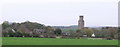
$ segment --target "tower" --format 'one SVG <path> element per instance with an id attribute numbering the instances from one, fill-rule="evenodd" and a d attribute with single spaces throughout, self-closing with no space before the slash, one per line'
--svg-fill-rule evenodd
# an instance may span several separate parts
<path id="1" fill-rule="evenodd" d="M 79 16 L 78 24 L 78 28 L 81 29 L 85 28 L 84 27 L 84 23 L 83 16 Z"/>

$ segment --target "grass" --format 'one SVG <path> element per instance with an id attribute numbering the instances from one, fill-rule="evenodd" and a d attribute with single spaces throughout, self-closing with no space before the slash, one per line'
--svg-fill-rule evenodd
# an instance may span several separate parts
<path id="1" fill-rule="evenodd" d="M 60 30 L 64 31 L 62 32 L 74 31 L 78 30 L 77 29 L 73 29 L 67 28 L 69 29 L 64 28 Z"/>
<path id="2" fill-rule="evenodd" d="M 94 39 L 96 40 L 88 39 L 64 39 L 50 38 L 29 38 L 23 37 L 25 38 L 19 37 L 3 37 L 2 40 L 2 44 L 5 45 L 117 45 L 118 43 L 118 41 L 116 40 L 106 40 Z"/>

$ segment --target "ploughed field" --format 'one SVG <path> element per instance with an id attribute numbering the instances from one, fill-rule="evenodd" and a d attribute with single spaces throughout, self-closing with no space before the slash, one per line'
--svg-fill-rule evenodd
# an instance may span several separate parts
<path id="1" fill-rule="evenodd" d="M 35 38 L 21 37 L 2 37 L 2 45 L 118 45 L 118 41 L 116 40 L 108 40 L 94 39 L 66 39 L 58 38 L 60 39 L 56 38 Z"/>

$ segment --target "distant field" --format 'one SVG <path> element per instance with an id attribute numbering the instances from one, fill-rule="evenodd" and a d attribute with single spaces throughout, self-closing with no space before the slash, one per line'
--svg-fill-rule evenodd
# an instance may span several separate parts
<path id="1" fill-rule="evenodd" d="M 70 28 L 66 29 L 67 28 L 63 29 L 60 29 L 64 32 L 71 31 L 76 31 L 78 29 L 68 29 Z"/>
<path id="2" fill-rule="evenodd" d="M 50 38 L 26 38 L 18 37 L 20 38 L 16 37 L 3 37 L 2 40 L 3 38 L 2 43 L 4 45 L 117 45 L 118 43 L 118 41 L 116 40 L 108 40 L 94 39 L 96 40 L 90 39 L 64 39 Z"/>

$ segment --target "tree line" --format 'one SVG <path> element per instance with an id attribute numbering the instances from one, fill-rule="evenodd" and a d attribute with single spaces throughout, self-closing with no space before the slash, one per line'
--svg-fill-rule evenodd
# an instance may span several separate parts
<path id="1" fill-rule="evenodd" d="M 5 37 L 39 37 L 41 32 L 43 32 L 45 33 L 41 35 L 43 35 L 47 34 L 45 35 L 49 34 L 52 35 L 50 34 L 55 35 L 61 34 L 61 30 L 59 29 L 55 29 L 50 26 L 45 26 L 45 25 L 34 22 L 30 22 L 28 21 L 20 23 L 17 23 L 13 22 L 15 23 L 10 23 L 7 21 L 6 21 L 2 23 L 2 36 Z M 39 29 L 38 33 L 37 31 L 36 33 L 35 29 Z M 43 31 L 40 30 L 45 30 Z M 59 30 L 60 30 L 60 31 L 59 32 Z M 57 31 L 57 32 L 56 33 L 56 31 Z"/>
<path id="2" fill-rule="evenodd" d="M 80 38 L 84 37 L 82 38 L 88 37 L 86 38 L 91 37 L 93 37 L 92 34 L 96 35 L 95 36 L 95 38 L 100 38 L 115 39 L 119 39 L 120 37 L 119 36 L 120 32 L 119 28 L 115 27 L 103 27 L 100 29 L 92 29 L 90 28 L 78 29 L 75 31 L 70 30 L 66 32 L 64 32 L 59 28 L 54 28 L 50 26 L 45 26 L 44 24 L 40 24 L 36 22 L 32 22 L 28 21 L 20 23 L 14 23 L 16 22 L 11 23 L 7 21 L 4 21 L 2 24 L 2 36 L 5 37 L 37 37 L 50 38 L 54 38 L 60 36 L 58 37 L 65 38 Z"/>

